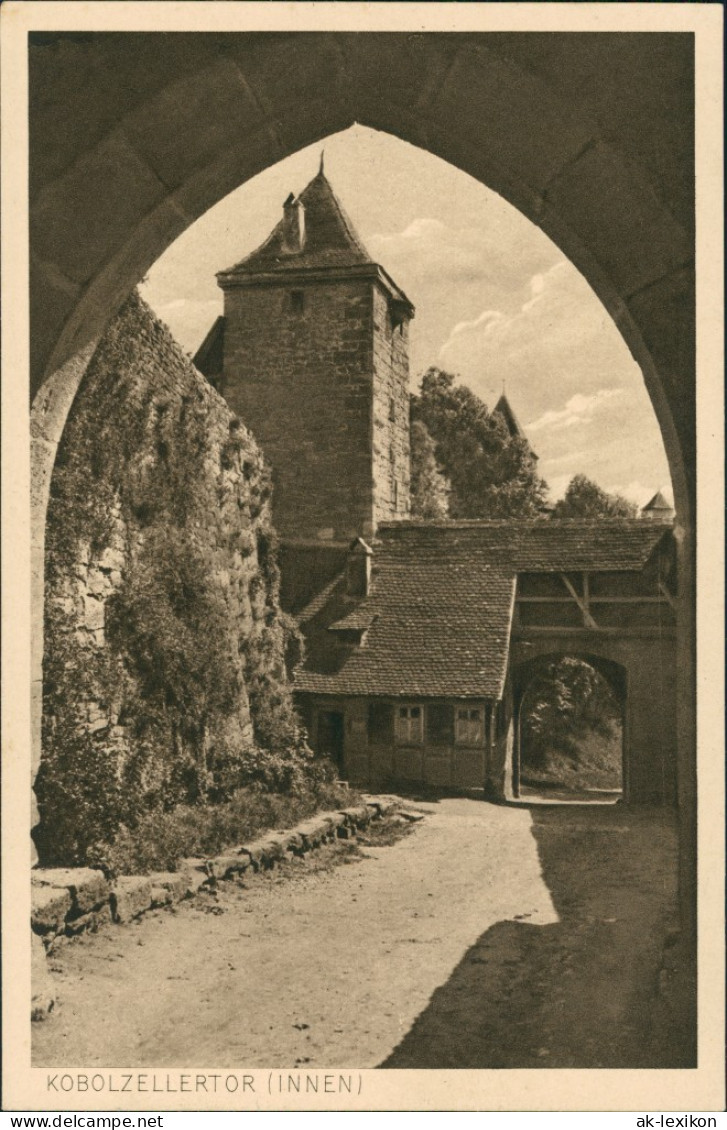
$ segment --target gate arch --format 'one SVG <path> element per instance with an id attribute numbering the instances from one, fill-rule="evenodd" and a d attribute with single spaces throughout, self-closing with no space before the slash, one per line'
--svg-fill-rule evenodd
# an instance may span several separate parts
<path id="1" fill-rule="evenodd" d="M 629 674 L 627 666 L 610 658 L 586 649 L 580 650 L 576 647 L 544 651 L 535 656 L 522 661 L 513 667 L 511 674 L 513 702 L 512 714 L 513 740 L 509 756 L 511 760 L 507 775 L 512 783 L 512 794 L 515 799 L 519 796 L 521 760 L 521 722 L 523 705 L 529 691 L 540 675 L 545 663 L 564 658 L 579 659 L 591 666 L 606 682 L 614 694 L 621 707 L 622 737 L 622 796 L 625 801 L 629 800 L 630 770 L 630 734 L 628 705 L 629 693 Z"/>
<path id="2" fill-rule="evenodd" d="M 97 337 L 146 270 L 178 235 L 215 202 L 268 165 L 357 121 L 419 145 L 487 184 L 542 228 L 586 278 L 617 324 L 642 371 L 660 426 L 672 475 L 679 532 L 679 683 L 680 799 L 684 814 L 683 891 L 693 889 L 695 847 L 694 656 L 693 571 L 695 462 L 693 85 L 693 36 L 673 33 L 323 33 L 253 34 L 48 33 L 30 36 L 31 226 L 31 290 L 32 394 L 63 365 L 73 370 L 77 355 Z M 43 441 L 34 469 L 39 486 L 37 522 L 44 524 L 43 486 L 53 460 L 53 444 Z M 35 603 L 33 633 L 42 635 L 42 607 Z M 33 660 L 35 679 L 42 650 L 36 643 Z"/>

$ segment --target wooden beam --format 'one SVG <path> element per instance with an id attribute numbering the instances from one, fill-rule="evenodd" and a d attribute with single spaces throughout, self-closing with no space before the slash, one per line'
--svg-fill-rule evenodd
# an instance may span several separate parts
<path id="1" fill-rule="evenodd" d="M 632 628 L 599 626 L 595 629 L 599 636 L 621 637 L 666 638 L 673 638 L 676 630 L 674 625 L 663 625 L 661 626 L 643 626 Z M 534 637 L 549 635 L 571 636 L 575 639 L 588 637 L 589 629 L 584 626 L 575 627 L 571 626 L 554 626 L 528 625 L 513 633 L 513 640 L 518 642 L 527 641 L 528 637 Z"/>
<path id="2" fill-rule="evenodd" d="M 584 624 L 587 628 L 596 629 L 598 626 L 589 611 L 586 601 L 580 597 L 573 585 L 565 574 L 561 572 L 560 576 L 563 582 L 570 593 L 573 599 L 578 606 L 582 614 Z"/>
<path id="3" fill-rule="evenodd" d="M 589 606 L 595 604 L 644 603 L 653 603 L 664 604 L 665 596 L 636 596 L 632 595 L 614 596 L 595 596 L 591 594 L 589 598 Z M 572 602 L 572 597 L 565 597 L 521 596 L 516 603 L 537 603 L 568 604 Z"/>

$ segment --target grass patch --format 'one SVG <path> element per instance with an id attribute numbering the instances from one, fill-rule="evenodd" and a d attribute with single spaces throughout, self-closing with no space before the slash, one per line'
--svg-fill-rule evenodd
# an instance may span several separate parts
<path id="1" fill-rule="evenodd" d="M 590 731 L 579 740 L 576 759 L 556 750 L 547 751 L 542 765 L 531 765 L 523 758 L 521 779 L 524 784 L 536 787 L 561 787 L 573 789 L 618 790 L 622 788 L 622 742 L 620 728 L 613 735 L 607 736 Z"/>
<path id="2" fill-rule="evenodd" d="M 350 806 L 361 798 L 343 782 L 324 782 L 290 795 L 268 792 L 255 785 L 238 790 L 228 802 L 214 805 L 181 805 L 169 812 L 153 811 L 141 817 L 133 828 L 122 827 L 112 843 L 98 845 L 94 853 L 96 864 L 116 875 L 148 874 L 153 871 L 175 871 L 184 857 L 210 857 L 256 838 L 266 831 L 286 829 L 320 811 Z"/>

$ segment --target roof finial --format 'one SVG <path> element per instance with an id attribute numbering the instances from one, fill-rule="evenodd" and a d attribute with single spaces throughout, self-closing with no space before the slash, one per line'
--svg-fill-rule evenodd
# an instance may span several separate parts
<path id="1" fill-rule="evenodd" d="M 324 156 L 325 152 L 323 149 L 321 152 L 320 160 L 319 175 L 324 175 Z"/>

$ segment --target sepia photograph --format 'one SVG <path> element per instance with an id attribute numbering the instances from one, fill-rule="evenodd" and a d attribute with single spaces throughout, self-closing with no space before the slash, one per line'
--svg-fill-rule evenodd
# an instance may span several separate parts
<path id="1" fill-rule="evenodd" d="M 5 840 L 6 980 L 6 1109 L 628 1110 L 644 1106 L 711 1111 L 723 1106 L 723 817 L 722 376 L 719 229 L 721 211 L 720 110 L 720 6 L 451 4 L 28 4 L 8 5 L 2 35 L 22 103 L 4 98 L 5 114 L 25 119 L 4 135 L 4 283 L 20 264 L 4 340 L 5 553 L 19 546 L 4 584 Z"/>

